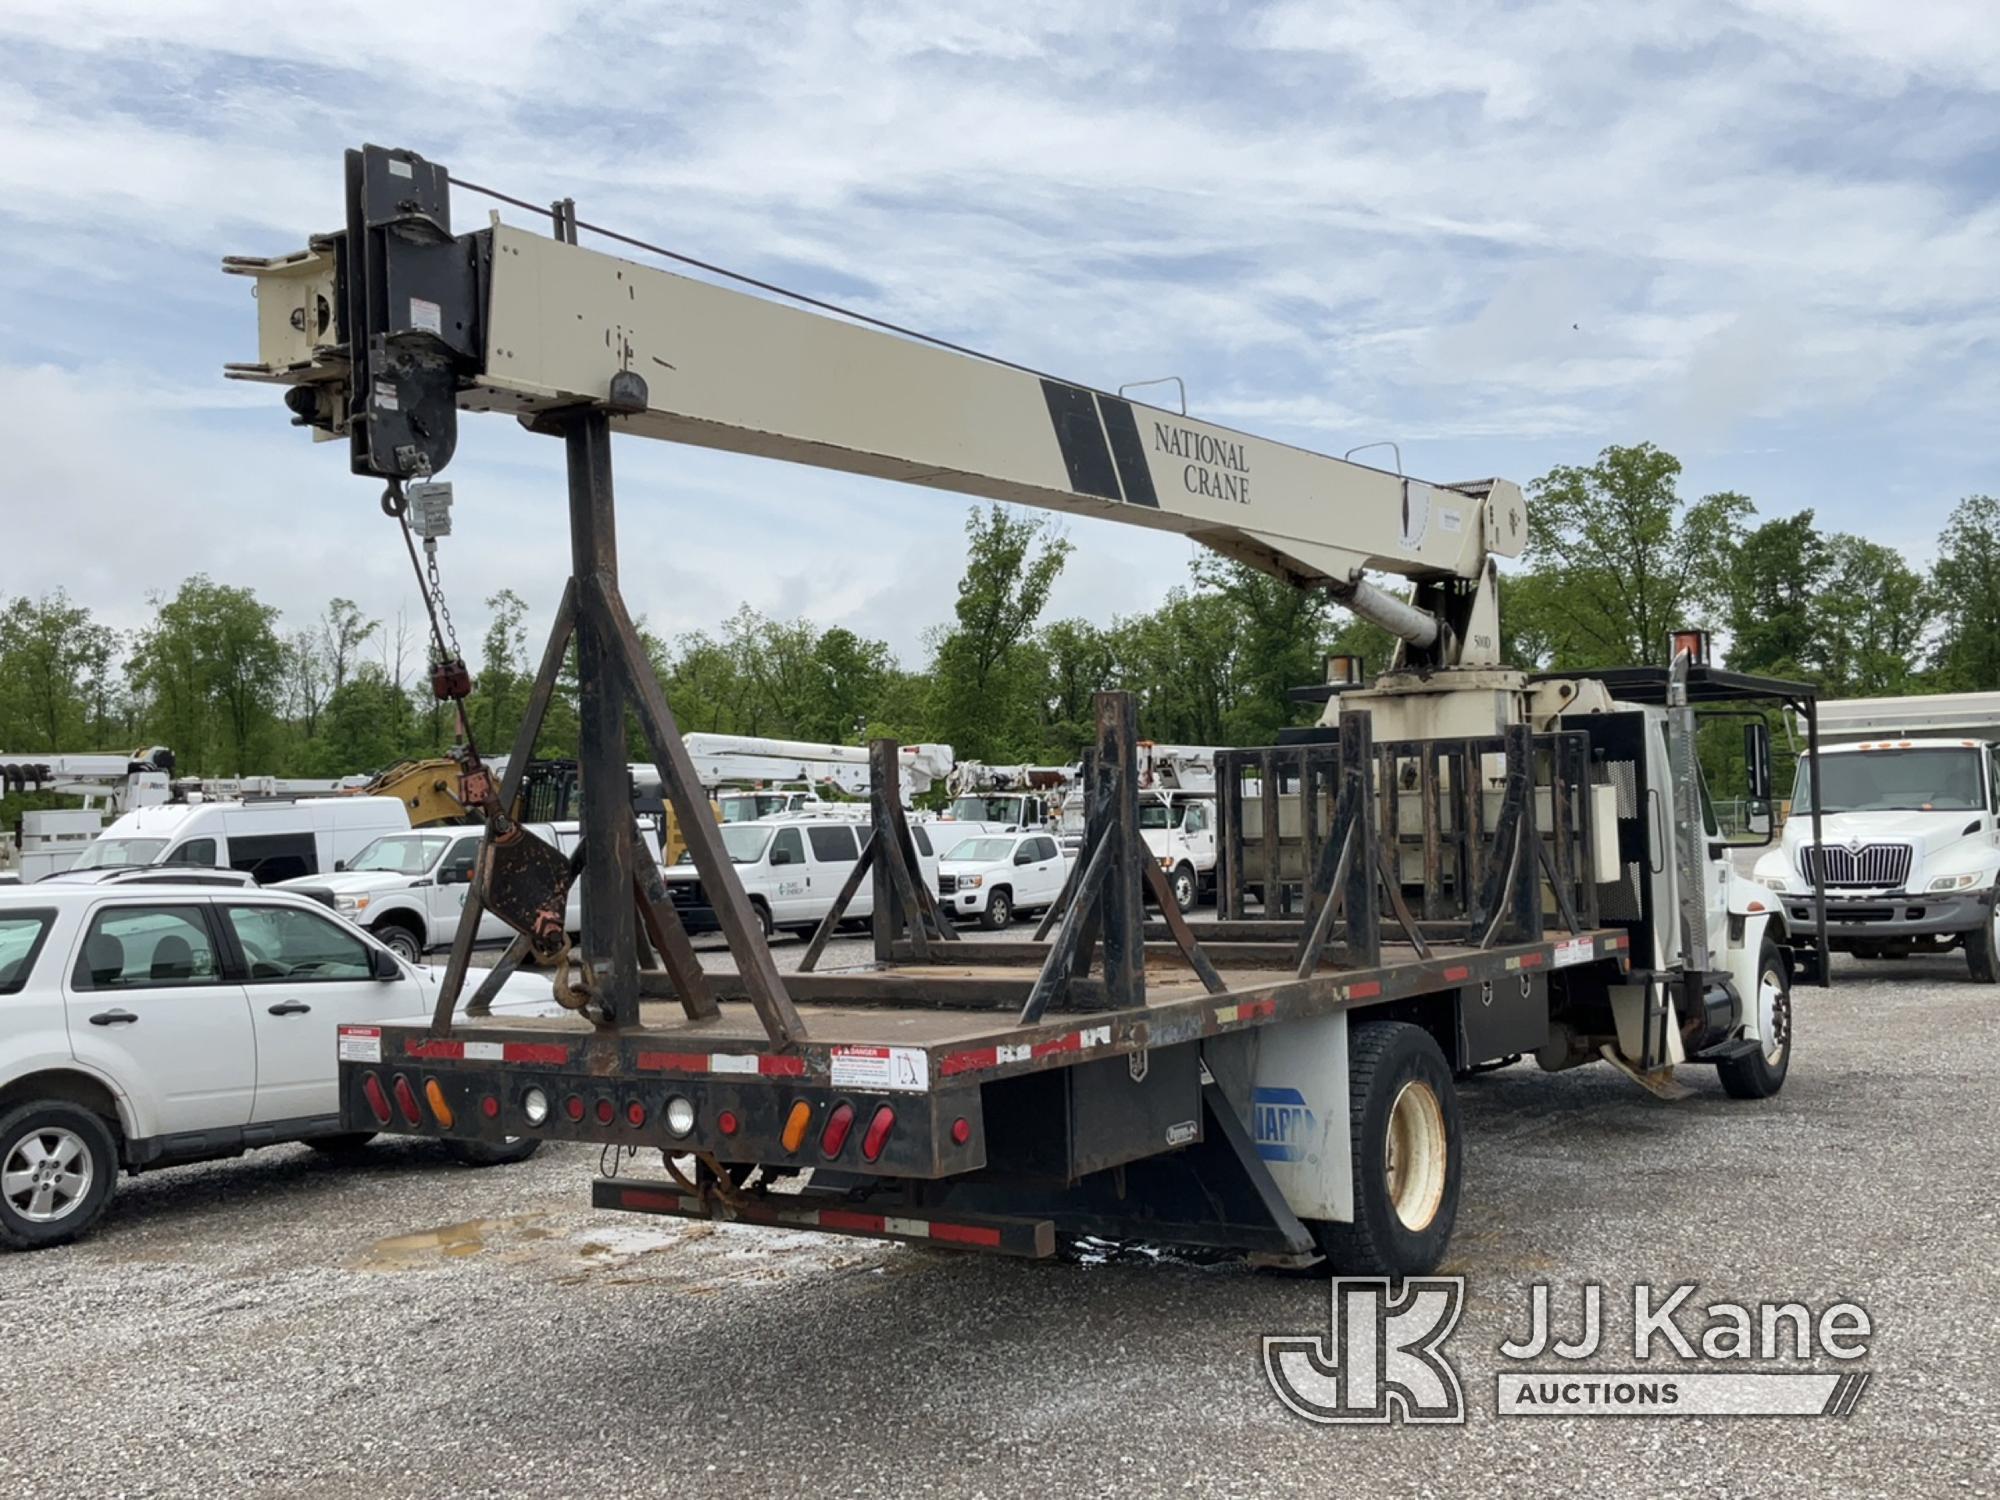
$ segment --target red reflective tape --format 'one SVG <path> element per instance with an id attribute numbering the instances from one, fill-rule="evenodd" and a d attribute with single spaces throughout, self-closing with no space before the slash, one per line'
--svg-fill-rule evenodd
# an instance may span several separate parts
<path id="1" fill-rule="evenodd" d="M 569 1059 L 569 1050 L 565 1044 L 543 1043 L 506 1043 L 503 1048 L 503 1062 L 539 1065 L 566 1065 Z"/>
<path id="2" fill-rule="evenodd" d="M 1608 941 L 1607 946 L 1612 949 L 1622 949 L 1629 946 L 1629 935 L 1621 933 L 1612 937 Z"/>
<path id="3" fill-rule="evenodd" d="M 1082 1050 L 1081 1032 L 1073 1032 L 1051 1040 L 1033 1044 L 1030 1050 L 1030 1057 L 1037 1058 L 1067 1052 Z"/>
<path id="4" fill-rule="evenodd" d="M 413 1038 L 406 1039 L 405 1049 L 408 1056 L 425 1060 L 462 1060 L 464 1056 L 464 1045 L 462 1041 Z"/>
<path id="5" fill-rule="evenodd" d="M 1351 985 L 1348 989 L 1348 999 L 1361 999 L 1377 997 L 1382 993 L 1382 985 L 1376 981 L 1365 981 Z"/>
<path id="6" fill-rule="evenodd" d="M 1470 976 L 1470 971 L 1468 967 L 1460 965 L 1455 965 L 1444 969 L 1443 974 L 1444 980 L 1456 982 L 1467 980 Z"/>
<path id="7" fill-rule="evenodd" d="M 995 1228 L 969 1225 L 931 1222 L 929 1236 L 933 1240 L 998 1247 L 1002 1240 L 1001 1230 Z"/>
<path id="8" fill-rule="evenodd" d="M 1238 1004 L 1238 1022 L 1270 1017 L 1275 1014 L 1276 1002 L 1273 998 L 1260 1001 Z"/>
<path id="9" fill-rule="evenodd" d="M 940 1061 L 940 1075 L 945 1076 L 997 1066 L 998 1058 L 996 1048 L 984 1048 L 948 1053 Z"/>
<path id="10" fill-rule="evenodd" d="M 761 1055 L 758 1062 L 758 1073 L 763 1076 L 797 1077 L 805 1075 L 806 1067 L 804 1056 L 790 1055 L 783 1056 Z"/>
<path id="11" fill-rule="evenodd" d="M 688 1200 L 677 1194 L 649 1189 L 628 1188 L 621 1191 L 621 1205 L 627 1209 L 673 1212 L 685 1211 L 684 1205 Z"/>
<path id="12" fill-rule="evenodd" d="M 639 1053 L 635 1060 L 637 1068 L 644 1070 L 704 1073 L 709 1072 L 708 1053 L 694 1054 L 677 1052 L 649 1051 Z"/>
<path id="13" fill-rule="evenodd" d="M 839 1229 L 868 1233 L 882 1233 L 885 1222 L 883 1216 L 828 1209 L 821 1209 L 818 1215 L 820 1228 Z"/>
<path id="14" fill-rule="evenodd" d="M 1541 952 L 1534 952 L 1521 955 L 1520 962 L 1520 968 L 1530 968 L 1543 966 L 1548 954 Z"/>

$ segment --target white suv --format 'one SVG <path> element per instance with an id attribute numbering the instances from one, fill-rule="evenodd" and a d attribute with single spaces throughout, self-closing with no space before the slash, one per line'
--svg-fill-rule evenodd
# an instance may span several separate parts
<path id="1" fill-rule="evenodd" d="M 962 917 L 977 917 L 984 926 L 995 931 L 1006 928 L 1017 913 L 1049 907 L 1060 897 L 1069 866 L 1053 835 L 1046 833 L 979 834 L 962 840 L 947 850 L 939 865 L 940 901 L 946 910 Z"/>
<path id="2" fill-rule="evenodd" d="M 0 1247 L 27 1248 L 63 1243 L 84 1232 L 106 1208 L 118 1173 L 235 1155 L 253 1147 L 296 1141 L 334 1152 L 356 1149 L 369 1138 L 341 1132 L 335 1035 L 340 1024 L 423 1017 L 433 1010 L 438 975 L 409 966 L 313 899 L 268 888 L 40 884 L 0 890 Z M 510 980 L 497 1010 L 554 1009 L 544 979 Z M 523 1159 L 537 1143 L 527 1140 L 481 1152 L 446 1142 L 462 1160 L 480 1164 Z"/>

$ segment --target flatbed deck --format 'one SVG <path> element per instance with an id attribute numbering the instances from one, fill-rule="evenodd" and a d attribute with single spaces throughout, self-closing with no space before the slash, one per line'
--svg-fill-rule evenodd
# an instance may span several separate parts
<path id="1" fill-rule="evenodd" d="M 929 1093 L 1426 994 L 1533 970 L 1626 959 L 1628 937 L 1618 929 L 1599 930 L 1492 948 L 1435 947 L 1422 959 L 1409 949 L 1385 945 L 1384 963 L 1369 969 L 1325 969 L 1305 979 L 1267 964 L 1239 967 L 1226 942 L 1207 948 L 1225 974 L 1228 989 L 1211 995 L 1192 971 L 1156 968 L 1149 974 L 1147 1003 L 1122 1009 L 1075 1009 L 1024 1027 L 1012 1015 L 1033 979 L 1020 963 L 866 965 L 787 977 L 787 986 L 808 1026 L 806 1040 L 791 1049 L 774 1050 L 733 974 L 712 975 L 721 1014 L 693 1020 L 671 999 L 646 1000 L 636 1027 L 598 1030 L 582 1017 L 462 1017 L 447 1035 L 419 1025 L 343 1029 L 343 1057 L 355 1061 L 520 1067 L 610 1078 L 657 1079 L 757 1075 L 840 1089 L 865 1080 L 892 1091 Z M 1023 943 L 1023 963 L 1046 951 L 1042 945 Z"/>

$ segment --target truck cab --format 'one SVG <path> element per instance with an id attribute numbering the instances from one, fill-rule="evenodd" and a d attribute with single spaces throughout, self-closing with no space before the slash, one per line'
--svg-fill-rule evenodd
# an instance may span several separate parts
<path id="1" fill-rule="evenodd" d="M 1219 861 L 1215 799 L 1213 789 L 1197 791 L 1142 787 L 1138 793 L 1141 839 L 1166 876 L 1176 904 L 1183 913 L 1193 909 L 1204 896 L 1213 896 Z M 1075 860 L 1083 848 L 1086 815 L 1082 791 L 1077 789 L 1065 799 L 1060 816 L 1060 840 L 1066 859 Z"/>
<path id="2" fill-rule="evenodd" d="M 2000 983 L 2000 948 L 1996 948 L 1996 888 L 2000 888 L 2000 788 L 1994 742 L 1970 737 L 1893 737 L 1826 746 L 1821 750 L 1819 785 L 1802 764 L 1781 843 L 1757 862 L 1754 878 L 1775 895 L 1794 924 L 1809 922 L 1814 877 L 1824 882 L 1829 948 L 1864 958 L 1893 959 L 1963 948 L 1972 977 L 1980 983 Z M 1809 814 L 1818 811 L 1823 838 L 1815 843 Z M 1838 725 L 1840 704 L 1828 703 L 1822 710 Z"/>

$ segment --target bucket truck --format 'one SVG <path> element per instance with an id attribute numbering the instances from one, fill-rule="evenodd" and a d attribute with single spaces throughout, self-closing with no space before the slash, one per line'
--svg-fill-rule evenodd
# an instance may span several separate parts
<path id="1" fill-rule="evenodd" d="M 1671 666 L 1537 678 L 1502 663 L 1496 564 L 1527 541 L 1521 492 L 1498 478 L 1439 484 L 1322 455 L 939 343 L 587 248 L 573 203 L 551 206 L 552 236 L 498 220 L 459 231 L 449 172 L 416 153 L 369 146 L 347 155 L 343 227 L 288 255 L 224 262 L 258 286 L 259 358 L 228 373 L 281 385 L 296 420 L 335 441 L 398 518 L 407 485 L 445 469 L 464 413 L 501 413 L 564 443 L 573 559 L 535 691 L 545 699 L 575 640 L 583 770 L 583 954 L 563 953 L 562 1019 L 494 1017 L 454 951 L 433 1023 L 342 1027 L 340 1091 L 349 1129 L 484 1141 L 531 1135 L 604 1147 L 593 1200 L 606 1208 L 1041 1256 L 1079 1233 L 1226 1246 L 1390 1276 L 1428 1272 L 1444 1257 L 1460 1199 L 1464 1152 L 1453 1074 L 1526 1053 L 1557 1069 L 1600 1059 L 1667 1093 L 1683 1064 L 1714 1070 L 1729 1097 L 1760 1100 L 1782 1087 L 1793 1051 L 1789 961 L 1803 937 L 1763 889 L 1731 878 L 1693 756 L 1696 713 L 1743 698 L 1811 702 L 1808 688 L 1714 669 L 1697 639 L 1676 643 Z M 1326 590 L 1402 642 L 1388 672 L 1329 701 L 1321 726 L 1220 768 L 1228 914 L 1196 932 L 1166 900 L 1150 923 L 1143 902 L 1164 887 L 1138 836 L 1138 734 L 1130 695 L 1099 694 L 1082 855 L 1034 943 L 958 939 L 915 879 L 893 741 L 872 744 L 871 838 L 793 973 L 779 974 L 759 930 L 619 586 L 612 437 L 701 445 L 1184 536 L 1303 588 Z M 702 969 L 622 825 L 626 709 L 638 722 L 735 962 L 727 972 Z M 563 897 L 566 868 L 493 819 L 469 898 L 502 914 L 522 952 L 561 947 L 545 916 Z M 825 941 L 867 879 L 876 964 L 819 973 Z M 657 1149 L 657 1175 L 616 1147 Z"/>

